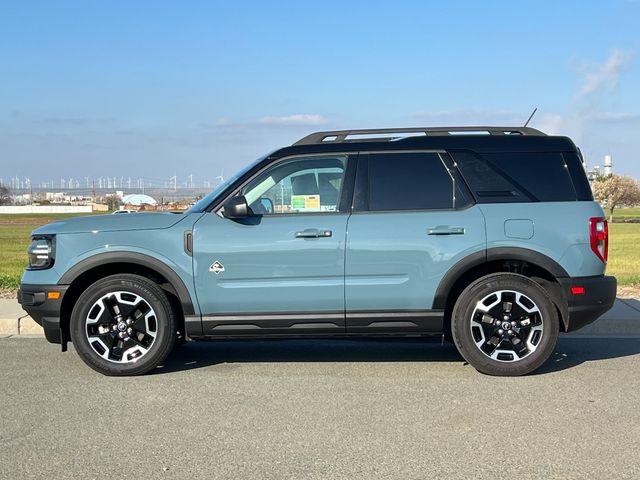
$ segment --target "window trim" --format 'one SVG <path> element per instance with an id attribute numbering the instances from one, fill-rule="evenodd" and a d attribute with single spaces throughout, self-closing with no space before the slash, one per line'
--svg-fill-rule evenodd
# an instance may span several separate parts
<path id="1" fill-rule="evenodd" d="M 358 165 L 355 183 L 353 193 L 353 203 L 352 214 L 391 213 L 428 212 L 441 212 L 465 210 L 475 205 L 475 199 L 471 195 L 468 203 L 460 207 L 456 207 L 456 183 L 462 183 L 466 187 L 464 180 L 456 182 L 456 178 L 463 179 L 457 170 L 452 171 L 452 167 L 449 166 L 442 155 L 448 155 L 455 166 L 455 162 L 445 149 L 412 149 L 410 150 L 384 150 L 360 151 L 360 155 L 358 159 Z M 452 195 L 451 208 L 428 208 L 371 210 L 369 203 L 369 159 L 371 154 L 436 154 L 444 169 L 451 179 Z"/>
<path id="2" fill-rule="evenodd" d="M 226 202 L 231 198 L 238 195 L 242 189 L 265 171 L 282 163 L 288 161 L 313 157 L 317 157 L 346 156 L 346 166 L 337 210 L 333 212 L 326 211 L 270 214 L 258 214 L 254 216 L 274 218 L 289 216 L 328 215 L 345 214 L 349 214 L 351 210 L 350 206 L 352 201 L 353 193 L 353 183 L 355 179 L 355 170 L 359 155 L 358 152 L 351 152 L 319 152 L 304 154 L 293 154 L 271 160 L 253 172 L 248 172 L 248 175 L 241 179 L 234 185 L 230 186 L 230 193 L 227 194 L 219 201 L 209 211 L 219 216 L 223 217 L 222 210 Z"/>
<path id="3" fill-rule="evenodd" d="M 454 209 L 459 210 L 463 210 L 474 205 L 476 201 L 468 185 L 457 167 L 457 164 L 448 151 L 440 154 L 441 158 L 447 167 L 454 180 Z M 456 187 L 459 189 L 464 198 L 458 200 Z"/>

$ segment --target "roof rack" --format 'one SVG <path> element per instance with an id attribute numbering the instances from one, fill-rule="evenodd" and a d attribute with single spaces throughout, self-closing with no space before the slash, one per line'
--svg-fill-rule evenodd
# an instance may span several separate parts
<path id="1" fill-rule="evenodd" d="M 512 135 L 547 136 L 542 131 L 529 127 L 471 126 L 462 127 L 423 127 L 344 130 L 315 132 L 297 141 L 292 145 L 307 145 L 329 143 L 388 141 L 400 140 L 408 136 L 402 134 L 418 134 L 422 133 L 427 136 L 442 136 L 466 134 L 473 135 Z"/>

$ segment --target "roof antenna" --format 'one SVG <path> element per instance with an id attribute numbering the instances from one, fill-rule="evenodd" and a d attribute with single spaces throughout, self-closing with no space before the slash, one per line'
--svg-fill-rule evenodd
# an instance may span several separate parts
<path id="1" fill-rule="evenodd" d="M 536 106 L 533 111 L 523 126 L 523 128 L 527 127 L 527 126 L 537 111 L 538 109 Z"/>

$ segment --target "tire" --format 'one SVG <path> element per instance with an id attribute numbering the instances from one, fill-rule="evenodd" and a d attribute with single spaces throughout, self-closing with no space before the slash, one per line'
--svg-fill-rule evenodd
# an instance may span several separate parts
<path id="1" fill-rule="evenodd" d="M 505 376 L 516 376 L 525 375 L 539 368 L 551 355 L 555 347 L 559 333 L 559 319 L 556 307 L 547 293 L 540 285 L 528 278 L 521 275 L 506 273 L 488 275 L 477 280 L 464 289 L 457 300 L 452 313 L 452 334 L 455 345 L 464 359 L 477 370 L 488 375 Z"/>
<path id="2" fill-rule="evenodd" d="M 131 274 L 120 274 L 103 278 L 89 286 L 79 297 L 73 309 L 70 326 L 70 331 L 73 344 L 81 359 L 91 368 L 105 375 L 112 376 L 131 376 L 144 374 L 152 370 L 162 363 L 173 348 L 176 337 L 176 313 L 167 297 L 159 286 L 145 277 Z"/>

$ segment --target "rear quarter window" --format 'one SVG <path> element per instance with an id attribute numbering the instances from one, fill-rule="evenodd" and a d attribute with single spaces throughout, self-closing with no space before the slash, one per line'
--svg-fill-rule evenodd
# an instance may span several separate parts
<path id="1" fill-rule="evenodd" d="M 563 152 L 563 156 L 567 165 L 576 193 L 578 200 L 589 201 L 593 201 L 593 194 L 586 175 L 586 172 L 581 159 L 576 152 Z"/>
<path id="2" fill-rule="evenodd" d="M 576 191 L 562 153 L 534 152 L 484 153 L 480 155 L 468 151 L 450 152 L 478 203 L 548 202 L 567 201 L 577 201 Z"/>

